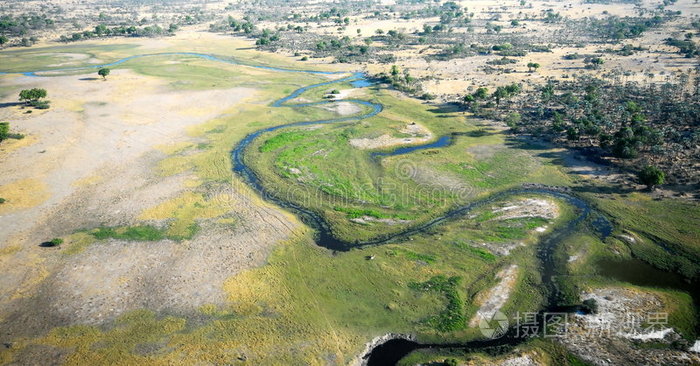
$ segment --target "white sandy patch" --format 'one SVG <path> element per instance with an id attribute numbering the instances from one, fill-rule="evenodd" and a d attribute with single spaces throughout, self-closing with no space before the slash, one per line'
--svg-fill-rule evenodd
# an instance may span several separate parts
<path id="1" fill-rule="evenodd" d="M 568 315 L 566 335 L 557 339 L 583 360 L 595 365 L 606 365 L 629 364 L 631 360 L 637 360 L 631 364 L 650 365 L 683 364 L 683 365 L 698 364 L 700 359 L 697 354 L 670 348 L 658 348 L 648 349 L 634 344 L 639 342 L 656 341 L 670 344 L 682 337 L 667 325 L 668 319 L 663 316 L 668 311 L 660 296 L 652 292 L 622 287 L 607 287 L 594 289 L 581 295 L 581 300 L 594 299 L 597 305 L 597 312 L 589 315 Z M 678 359 L 685 362 L 677 363 Z"/>
<path id="2" fill-rule="evenodd" d="M 399 145 L 409 145 L 427 142 L 434 136 L 431 131 L 425 127 L 415 122 L 406 125 L 399 130 L 400 133 L 407 134 L 412 137 L 395 137 L 389 134 L 385 134 L 375 138 L 363 138 L 351 139 L 350 144 L 354 147 L 362 150 L 382 148 Z"/>
<path id="3" fill-rule="evenodd" d="M 339 91 L 339 94 L 335 94 L 333 95 L 335 100 L 342 99 L 347 99 L 355 95 L 358 90 L 359 89 L 354 88 L 352 89 L 344 89 Z"/>
<path id="4" fill-rule="evenodd" d="M 623 234 L 620 235 L 620 239 L 621 238 L 628 242 L 628 243 L 632 244 L 636 243 L 636 239 L 633 237 L 629 235 Z"/>
<path id="5" fill-rule="evenodd" d="M 469 323 L 470 328 L 477 326 L 482 319 L 489 320 L 505 305 L 513 289 L 517 278 L 518 266 L 513 264 L 501 271 L 495 276 L 501 280 L 496 286 L 487 292 L 486 299 L 482 302 L 481 306 Z"/>
<path id="6" fill-rule="evenodd" d="M 357 104 L 350 102 L 338 102 L 336 103 L 332 103 L 324 105 L 323 109 L 324 108 L 333 112 L 337 113 L 338 115 L 345 116 L 354 114 L 359 113 L 362 109 Z"/>
<path id="7" fill-rule="evenodd" d="M 651 331 L 647 333 L 643 333 L 637 334 L 638 333 L 625 334 L 621 334 L 621 336 L 632 339 L 639 340 L 657 340 L 664 339 L 669 333 L 673 332 L 673 328 L 660 329 L 662 330 Z"/>
<path id="8" fill-rule="evenodd" d="M 694 344 L 689 349 L 690 352 L 700 353 L 700 340 L 696 340 Z"/>
<path id="9" fill-rule="evenodd" d="M 529 355 L 525 355 L 521 356 L 507 359 L 500 363 L 499 366 L 535 366 L 540 365 L 532 359 Z"/>
<path id="10" fill-rule="evenodd" d="M 553 201 L 546 199 L 532 198 L 528 198 L 508 203 L 504 206 L 496 208 L 492 211 L 495 213 L 503 213 L 495 219 L 501 220 L 531 217 L 541 217 L 547 219 L 555 219 L 559 214 L 559 210 L 557 205 Z"/>
<path id="11" fill-rule="evenodd" d="M 351 222 L 359 223 L 360 224 L 381 223 L 385 224 L 390 225 L 404 224 L 412 222 L 412 220 L 392 219 L 388 218 L 377 218 L 370 216 L 362 216 L 362 217 L 350 219 Z"/>

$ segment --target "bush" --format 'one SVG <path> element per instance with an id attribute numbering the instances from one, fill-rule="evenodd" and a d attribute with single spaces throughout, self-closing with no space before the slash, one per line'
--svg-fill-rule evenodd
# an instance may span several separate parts
<path id="1" fill-rule="evenodd" d="M 42 243 L 42 246 L 47 247 L 57 247 L 61 245 L 64 242 L 63 239 L 57 238 L 53 238 L 53 239 L 44 243 Z"/>
<path id="2" fill-rule="evenodd" d="M 48 101 L 33 101 L 29 102 L 29 104 L 37 109 L 48 109 L 50 106 L 50 102 Z"/>
<path id="3" fill-rule="evenodd" d="M 638 174 L 639 181 L 647 186 L 651 190 L 656 186 L 664 183 L 665 179 L 665 173 L 657 167 L 649 165 L 643 168 Z"/>
<path id="4" fill-rule="evenodd" d="M 9 122 L 0 122 L 0 141 L 2 141 L 8 138 L 9 136 Z"/>
<path id="5" fill-rule="evenodd" d="M 584 300 L 583 303 L 584 307 L 588 309 L 591 312 L 589 313 L 596 314 L 598 311 L 598 305 L 595 299 L 586 299 L 588 300 Z"/>
<path id="6" fill-rule="evenodd" d="M 6 202 L 6 199 L 2 198 L 0 198 L 0 204 L 2 204 Z"/>

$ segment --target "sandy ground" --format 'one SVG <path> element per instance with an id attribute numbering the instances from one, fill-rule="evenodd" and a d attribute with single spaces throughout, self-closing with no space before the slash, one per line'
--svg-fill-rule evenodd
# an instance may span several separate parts
<path id="1" fill-rule="evenodd" d="M 399 133 L 408 135 L 411 137 L 395 137 L 389 134 L 385 134 L 375 138 L 362 138 L 350 139 L 350 144 L 354 147 L 362 150 L 383 148 L 400 145 L 407 145 L 418 144 L 426 142 L 433 138 L 433 134 L 429 129 L 418 123 L 413 122 L 401 127 L 398 131 Z"/>
<path id="2" fill-rule="evenodd" d="M 10 96 L 0 101 L 0 119 L 12 121 L 13 130 L 27 135 L 26 139 L 3 145 L 0 151 L 3 173 L 0 177 L 0 194 L 9 201 L 0 208 L 0 323 L 0 341 L 10 341 L 18 336 L 40 334 L 54 326 L 79 323 L 102 324 L 129 310 L 147 308 L 166 313 L 190 314 L 203 304 L 224 304 L 223 282 L 242 270 L 263 264 L 272 247 L 290 236 L 296 226 L 295 221 L 279 211 L 251 198 L 247 187 L 222 184 L 211 187 L 228 199 L 233 225 L 202 222 L 200 232 L 191 240 L 181 242 L 165 241 L 144 243 L 110 240 L 90 245 L 83 252 L 66 257 L 58 249 L 38 247 L 41 242 L 86 228 L 136 224 L 143 211 L 191 189 L 187 182 L 195 179 L 189 172 L 167 177 L 156 174 L 158 164 L 166 155 L 156 147 L 167 144 L 200 142 L 186 134 L 187 129 L 235 110 L 238 103 L 255 95 L 255 89 L 245 88 L 199 91 L 172 91 L 164 80 L 136 74 L 127 70 L 115 70 L 106 82 L 89 75 L 36 78 L 21 76 L 5 76 L 0 79 L 1 86 Z M 19 90 L 32 87 L 47 88 L 51 109 L 29 113 L 13 103 Z M 149 43 L 164 41 L 145 40 L 147 49 L 157 46 Z"/>
<path id="3" fill-rule="evenodd" d="M 648 348 L 632 345 L 633 340 L 637 342 L 652 341 L 669 343 L 680 338 L 674 331 L 664 324 L 663 315 L 666 310 L 661 299 L 655 294 L 627 288 L 608 287 L 596 289 L 581 295 L 582 300 L 595 298 L 599 312 L 589 315 L 571 315 L 568 321 L 568 328 L 565 336 L 558 338 L 569 350 L 584 360 L 598 366 L 617 365 L 694 365 L 700 364 L 700 357 L 696 353 L 680 350 Z"/>
<path id="4" fill-rule="evenodd" d="M 496 220 L 502 220 L 532 217 L 539 217 L 547 219 L 555 219 L 559 214 L 559 210 L 557 205 L 552 201 L 547 199 L 533 198 L 524 199 L 508 202 L 499 207 L 493 209 L 493 213 L 500 213 Z"/>
<path id="5" fill-rule="evenodd" d="M 517 279 L 518 271 L 518 265 L 512 264 L 497 273 L 496 277 L 500 280 L 497 285 L 485 293 L 481 294 L 477 297 L 476 301 L 480 306 L 473 318 L 469 322 L 469 327 L 477 327 L 481 321 L 490 321 L 494 316 L 505 304 L 509 298 Z"/>
<path id="6" fill-rule="evenodd" d="M 341 116 L 346 116 L 355 114 L 359 113 L 363 109 L 356 104 L 349 102 L 336 102 L 338 103 L 333 103 L 325 105 L 324 108 L 331 111 L 336 113 Z"/>

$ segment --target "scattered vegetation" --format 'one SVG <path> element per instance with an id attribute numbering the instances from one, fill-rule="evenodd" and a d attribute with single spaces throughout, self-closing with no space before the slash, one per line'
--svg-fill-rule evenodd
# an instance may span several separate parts
<path id="1" fill-rule="evenodd" d="M 9 122 L 0 122 L 0 142 L 9 138 L 17 139 L 21 139 L 24 138 L 24 135 L 16 133 L 10 133 L 10 126 Z"/>
<path id="2" fill-rule="evenodd" d="M 47 93 L 46 89 L 36 88 L 22 90 L 19 94 L 19 100 L 26 102 L 27 105 L 35 107 L 37 109 L 48 109 L 50 102 L 42 99 L 47 97 Z"/>
<path id="3" fill-rule="evenodd" d="M 427 322 L 437 330 L 443 332 L 455 331 L 466 327 L 466 319 L 464 315 L 463 301 L 457 289 L 463 279 L 457 276 L 447 277 L 444 275 L 438 275 L 433 277 L 429 280 L 421 283 L 412 283 L 408 286 L 416 291 L 427 292 L 436 292 L 441 294 L 446 298 L 447 302 L 446 308 L 439 314 L 428 319 Z"/>
<path id="4" fill-rule="evenodd" d="M 177 240 L 189 239 L 195 234 L 198 229 L 196 225 L 190 226 L 188 235 L 182 236 L 173 236 L 168 234 L 167 229 L 163 229 L 147 225 L 141 226 L 115 227 L 102 227 L 89 232 L 98 240 L 113 239 L 132 241 L 157 241 L 166 239 Z"/>
<path id="5" fill-rule="evenodd" d="M 679 85 L 687 85 L 687 80 L 659 85 L 638 86 L 633 83 L 619 84 L 588 77 L 584 77 L 573 81 L 550 82 L 536 90 L 527 92 L 523 97 L 509 103 L 505 109 L 508 113 L 489 107 L 488 103 L 475 103 L 480 99 L 474 94 L 463 97 L 466 105 L 480 115 L 491 118 L 497 117 L 508 122 L 513 132 L 530 134 L 571 147 L 587 149 L 587 154 L 593 158 L 606 159 L 623 167 L 654 165 L 666 172 L 666 176 L 671 182 L 686 184 L 696 182 L 699 178 L 691 165 L 698 153 L 698 140 L 700 136 L 694 127 L 700 123 L 696 117 L 700 114 L 700 95 L 697 88 L 685 89 Z M 519 118 L 512 119 L 513 112 L 518 112 Z"/>
<path id="6" fill-rule="evenodd" d="M 63 245 L 64 240 L 60 238 L 54 238 L 44 243 L 42 243 L 42 246 L 47 247 L 59 247 L 62 243 Z"/>

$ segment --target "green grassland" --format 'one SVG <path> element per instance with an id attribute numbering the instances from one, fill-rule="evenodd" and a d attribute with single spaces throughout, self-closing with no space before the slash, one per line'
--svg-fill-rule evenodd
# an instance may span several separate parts
<path id="1" fill-rule="evenodd" d="M 124 316 L 108 328 L 77 326 L 57 329 L 45 337 L 27 342 L 75 350 L 68 358 L 68 364 L 108 364 L 118 360 L 122 363 L 166 364 L 175 361 L 188 363 L 196 361 L 235 362 L 240 355 L 257 364 L 313 364 L 330 357 L 346 365 L 368 339 L 387 332 L 415 333 L 423 340 L 468 339 L 478 337 L 479 333 L 465 326 L 476 310 L 474 295 L 494 285 L 494 273 L 513 262 L 536 272 L 533 245 L 524 246 L 511 256 L 499 257 L 463 243 L 469 235 L 461 232 L 464 225 L 479 225 L 462 216 L 426 232 L 396 243 L 336 254 L 313 245 L 310 232 L 299 233 L 299 238 L 278 247 L 263 267 L 246 272 L 229 280 L 225 288 L 231 300 L 227 307 L 205 306 L 198 317 L 207 319 L 203 326 L 194 326 L 187 318 L 158 316 L 148 311 L 137 311 Z M 528 304 L 528 310 L 536 309 L 538 301 L 536 283 L 530 284 L 525 277 L 516 287 L 511 300 L 512 304 Z M 99 229 L 91 235 L 103 237 L 151 235 L 153 230 Z M 484 230 L 497 237 L 504 227 L 514 227 L 513 219 L 486 223 Z M 530 230 L 520 236 L 526 243 L 534 243 L 536 234 Z M 426 287 L 426 283 L 443 283 L 441 279 L 454 279 L 441 288 Z M 156 346 L 157 352 L 144 355 L 138 350 Z M 460 321 L 445 317 L 451 314 Z M 526 227 L 528 219 L 520 223 Z"/>
<path id="2" fill-rule="evenodd" d="M 93 58 L 98 59 L 104 63 L 115 61 L 121 58 L 127 57 L 138 53 L 137 46 L 132 44 L 110 45 L 103 45 L 91 43 L 62 46 L 43 47 L 17 50 L 7 50 L 0 53 L 0 65 L 3 72 L 24 72 L 38 70 L 50 70 L 63 68 L 78 67 L 90 65 L 88 60 Z M 66 54 L 78 54 L 85 55 L 87 58 L 79 59 L 74 59 Z"/>
<path id="3" fill-rule="evenodd" d="M 60 327 L 39 338 L 18 340 L 13 347 L 0 349 L 0 363 L 8 363 L 17 353 L 34 344 L 60 348 L 67 351 L 67 364 L 243 364 L 347 364 L 371 338 L 390 332 L 411 333 L 426 341 L 463 341 L 481 336 L 463 322 L 475 315 L 477 295 L 494 286 L 496 273 L 512 263 L 520 267 L 514 291 L 503 312 L 535 311 L 543 300 L 535 248 L 541 235 L 532 230 L 545 224 L 551 229 L 568 222 L 576 212 L 567 204 L 556 200 L 561 215 L 550 223 L 540 218 L 500 219 L 488 205 L 415 235 L 384 245 L 336 254 L 315 246 L 308 228 L 277 246 L 265 265 L 229 279 L 224 289 L 229 298 L 226 306 L 205 306 L 194 314 L 172 316 L 139 309 L 108 325 Z M 376 117 L 313 128 L 290 128 L 263 135 L 251 146 L 245 157 L 269 190 L 323 214 L 337 236 L 350 241 L 368 239 L 426 221 L 454 207 L 527 182 L 571 186 L 572 181 L 551 158 L 536 156 L 533 150 L 508 146 L 505 133 L 480 127 L 457 112 L 443 113 L 381 87 L 365 88 L 363 99 L 382 103 L 386 109 Z M 117 67 L 166 80 L 173 90 L 248 87 L 256 89 L 248 99 L 218 117 L 188 131 L 199 142 L 161 148 L 167 156 L 159 163 L 158 172 L 163 175 L 189 173 L 194 176 L 187 183 L 192 192 L 143 213 L 140 224 L 128 227 L 107 227 L 76 233 L 66 243 L 66 254 L 78 252 L 99 239 L 154 240 L 165 238 L 185 239 L 198 233 L 188 230 L 203 220 L 229 220 L 227 214 L 237 209 L 235 202 L 211 197 L 215 187 L 231 188 L 255 197 L 255 193 L 231 172 L 230 150 L 242 137 L 261 128 L 294 122 L 338 117 L 336 113 L 320 107 L 270 108 L 270 103 L 300 87 L 329 80 L 318 75 L 283 73 L 215 63 L 187 56 L 157 56 L 132 60 Z M 620 225 L 617 233 L 627 229 L 644 238 L 660 238 L 690 258 L 698 252 L 698 206 L 669 200 L 653 201 L 637 196 L 590 195 L 598 207 Z M 621 284 L 595 276 L 595 262 L 604 257 L 640 255 L 615 238 L 602 242 L 586 230 L 568 239 L 557 254 L 563 263 L 572 254 L 582 258 L 567 264 L 568 295 L 572 302 L 582 288 Z M 456 133 L 452 146 L 374 160 L 368 151 L 351 147 L 349 139 L 398 134 L 397 128 L 415 121 L 430 129 L 435 137 Z M 0 52 L 0 61 L 7 70 L 25 70 L 66 60 L 59 56 L 36 57 L 31 52 Z M 35 51 L 89 53 L 103 60 L 140 53 L 133 47 L 83 44 Z M 551 343 L 535 340 L 522 347 L 538 349 L 549 364 L 582 364 Z M 672 312 L 672 323 L 688 333 L 688 295 L 668 290 L 663 295 L 679 304 Z M 255 52 L 237 51 L 236 58 L 261 64 L 285 66 L 279 59 L 266 59 Z M 507 256 L 499 256 L 477 244 L 503 244 L 523 242 Z M 327 90 L 318 88 L 305 93 L 302 98 L 318 101 Z M 419 353 L 408 360 L 437 360 L 440 355 Z M 492 154 L 475 153 L 473 147 L 495 147 Z M 439 285 L 439 290 L 427 290 L 426 283 Z M 519 194 L 493 204 L 525 197 Z M 343 89 L 349 85 L 341 84 L 326 89 Z M 376 220 L 350 221 L 367 216 Z M 467 187 L 468 194 L 458 190 L 453 187 Z M 155 220 L 166 225 L 151 226 Z"/>
<path id="4" fill-rule="evenodd" d="M 468 133 L 482 130 L 457 113 L 437 115 L 426 110 L 425 106 L 415 101 L 399 97 L 380 88 L 367 89 L 368 100 L 383 104 L 386 110 L 377 116 L 364 120 L 315 127 L 295 128 L 266 134 L 257 140 L 247 152 L 247 161 L 265 183 L 267 190 L 319 212 L 329 221 L 335 234 L 347 241 L 361 241 L 399 231 L 410 225 L 415 225 L 440 215 L 450 209 L 481 196 L 530 182 L 564 185 L 570 183 L 550 162 L 540 160 L 527 151 L 501 148 L 507 136 L 493 131 L 486 136 L 472 137 Z M 456 133 L 451 146 L 438 149 L 422 150 L 400 156 L 372 157 L 370 150 L 361 150 L 349 144 L 351 139 L 374 138 L 385 134 L 398 136 L 400 128 L 412 122 L 418 122 L 430 129 L 436 137 Z M 497 146 L 498 150 L 494 155 L 481 159 L 472 156 L 467 149 L 478 144 Z M 354 221 L 359 216 L 367 216 L 377 219 L 396 219 L 402 222 Z"/>
<path id="5" fill-rule="evenodd" d="M 595 202 L 599 209 L 612 217 L 620 231 L 632 236 L 636 241 L 635 245 L 628 245 L 633 255 L 661 269 L 678 272 L 689 279 L 700 279 L 700 215 L 700 208 L 697 203 L 674 199 L 654 200 L 644 193 L 634 193 L 625 195 L 613 195 L 603 198 L 593 195 L 589 197 Z"/>

